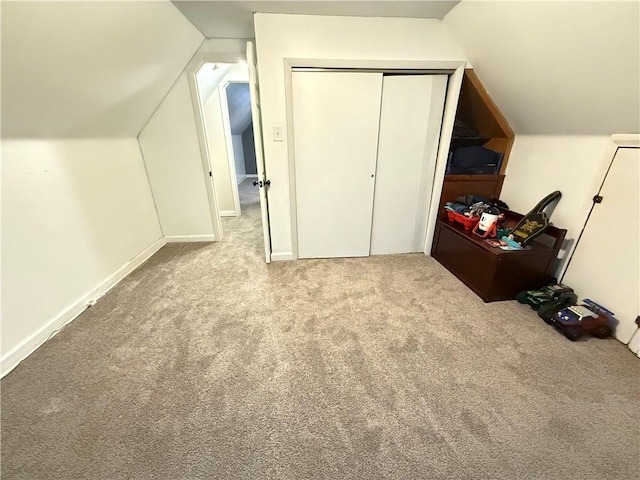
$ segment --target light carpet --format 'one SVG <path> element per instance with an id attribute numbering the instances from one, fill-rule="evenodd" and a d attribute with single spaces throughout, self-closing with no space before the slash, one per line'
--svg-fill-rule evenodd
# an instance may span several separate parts
<path id="1" fill-rule="evenodd" d="M 640 477 L 639 360 L 615 339 L 570 342 L 543 322 L 528 307 L 512 302 L 485 304 L 432 258 L 416 254 L 264 264 L 258 204 L 246 181 L 242 184 L 243 216 L 224 220 L 225 240 L 217 244 L 169 244 L 2 380 L 2 475 L 4 479 L 630 479 Z"/>

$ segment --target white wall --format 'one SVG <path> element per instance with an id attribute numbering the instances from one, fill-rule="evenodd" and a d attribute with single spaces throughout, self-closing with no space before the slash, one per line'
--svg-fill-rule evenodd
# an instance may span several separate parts
<path id="1" fill-rule="evenodd" d="M 513 210 L 522 213 L 527 213 L 547 194 L 557 190 L 562 191 L 562 197 L 552 213 L 550 220 L 556 227 L 568 229 L 566 239 L 573 245 L 586 220 L 581 215 L 583 207 L 597 192 L 592 191 L 592 187 L 611 141 L 610 136 L 545 136 L 517 135 L 509 161 L 501 197 Z M 558 267 L 558 271 L 563 267 L 567 259 L 566 254 Z"/>
<path id="2" fill-rule="evenodd" d="M 582 135 L 609 135 L 617 133 L 637 133 L 640 128 L 640 2 L 597 1 L 464 1 L 455 6 L 444 18 L 443 23 L 463 48 L 482 82 L 517 134 Z"/>
<path id="3" fill-rule="evenodd" d="M 232 142 L 233 146 L 234 158 L 236 170 L 236 180 L 240 183 L 246 176 L 246 169 L 245 164 L 243 142 L 241 134 L 232 135 Z"/>
<path id="4" fill-rule="evenodd" d="M 2 142 L 2 329 L 2 371 L 7 371 L 49 337 L 51 333 L 78 314 L 90 300 L 105 290 L 114 281 L 161 245 L 157 241 L 162 237 L 143 163 L 136 139 L 108 140 L 15 140 Z"/>
<path id="5" fill-rule="evenodd" d="M 286 126 L 286 111 L 284 76 L 284 58 L 306 58 L 372 60 L 465 60 L 464 54 L 443 26 L 440 20 L 423 19 L 346 17 L 265 14 L 256 14 L 254 18 L 261 99 L 266 172 L 272 183 L 269 190 L 269 203 L 272 249 L 274 254 L 284 258 L 292 253 L 292 248 L 289 187 L 289 170 L 286 134 L 283 142 L 272 142 L 272 126 Z"/>
<path id="6" fill-rule="evenodd" d="M 251 38 L 207 38 L 203 43 L 199 50 L 199 54 L 210 55 L 214 55 L 208 60 L 234 63 L 244 61 L 246 61 L 246 42 L 252 40 Z"/>
<path id="7" fill-rule="evenodd" d="M 194 116 L 186 73 L 183 72 L 167 96 L 139 135 L 139 141 L 148 173 L 161 225 L 165 236 L 170 237 L 179 237 L 184 240 L 188 237 L 213 240 L 213 228 L 206 189 L 204 168 L 201 160 Z"/>
<path id="8" fill-rule="evenodd" d="M 140 133 L 139 138 L 164 233 L 171 240 L 214 240 L 214 235 L 204 169 L 200 150 L 191 94 L 186 73 L 195 74 L 203 62 L 236 62 L 245 59 L 246 42 L 241 39 L 208 39 L 203 44 L 160 105 L 146 126 Z"/>
<path id="9" fill-rule="evenodd" d="M 205 103 L 214 92 L 215 93 L 220 82 L 228 72 L 232 65 L 228 64 L 215 64 L 217 65 L 216 69 L 213 69 L 213 63 L 205 63 L 198 71 L 196 74 L 196 81 L 201 100 Z"/>
<path id="10" fill-rule="evenodd" d="M 137 134 L 203 40 L 203 36 L 178 10 L 171 2 L 2 2 L 2 138 L 80 138 L 133 137 Z"/>

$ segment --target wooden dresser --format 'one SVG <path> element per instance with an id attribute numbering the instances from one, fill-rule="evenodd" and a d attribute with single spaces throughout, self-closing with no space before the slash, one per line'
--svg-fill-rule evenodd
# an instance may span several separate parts
<path id="1" fill-rule="evenodd" d="M 544 234 L 534 241 L 530 250 L 506 251 L 489 245 L 480 237 L 469 230 L 465 230 L 461 224 L 454 223 L 442 218 L 437 221 L 431 255 L 480 297 L 484 302 L 489 302 L 515 299 L 517 293 L 523 290 L 536 289 L 548 283 L 554 282 L 553 274 L 558 253 L 563 243 L 566 231 L 552 226 L 547 229 Z M 522 215 L 508 211 L 503 211 L 506 216 L 505 224 L 510 228 L 521 219 Z"/>

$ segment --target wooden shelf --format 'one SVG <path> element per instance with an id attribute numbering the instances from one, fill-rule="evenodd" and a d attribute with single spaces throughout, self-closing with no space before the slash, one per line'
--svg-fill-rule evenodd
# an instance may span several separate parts
<path id="1" fill-rule="evenodd" d="M 467 132 L 478 134 L 469 136 L 464 135 L 456 136 L 454 131 L 451 141 L 450 149 L 469 146 L 482 146 L 503 154 L 499 173 L 494 175 L 445 175 L 440 202 L 440 212 L 446 202 L 453 201 L 458 197 L 469 193 L 490 199 L 500 197 L 501 190 L 505 177 L 505 173 L 514 139 L 514 134 L 507 122 L 472 69 L 466 69 L 463 78 L 456 116 L 456 121 L 465 124 Z"/>
<path id="2" fill-rule="evenodd" d="M 504 117 L 480 81 L 473 69 L 465 69 L 457 110 L 456 119 L 462 121 L 475 129 L 481 137 L 488 138 L 484 146 L 499 153 L 504 154 L 499 174 L 505 173 L 514 139 L 514 134 Z"/>

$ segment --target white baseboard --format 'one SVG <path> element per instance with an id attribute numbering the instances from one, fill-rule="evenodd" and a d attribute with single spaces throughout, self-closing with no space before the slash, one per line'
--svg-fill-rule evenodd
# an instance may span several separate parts
<path id="1" fill-rule="evenodd" d="M 193 235 L 171 236 L 165 236 L 163 240 L 167 243 L 197 242 L 215 242 L 215 235 L 210 234 L 208 235 Z"/>
<path id="2" fill-rule="evenodd" d="M 233 217 L 237 216 L 235 210 L 228 210 L 226 211 L 220 211 L 220 216 L 223 217 Z"/>
<path id="3" fill-rule="evenodd" d="M 247 177 L 247 175 L 246 174 L 242 174 L 237 176 L 237 183 L 238 185 L 242 183 Z"/>
<path id="4" fill-rule="evenodd" d="M 282 261 L 293 260 L 293 253 L 291 252 L 282 252 L 280 253 L 272 253 L 271 256 L 271 260 L 274 261 Z"/>
<path id="5" fill-rule="evenodd" d="M 165 245 L 165 238 L 160 238 L 120 268 L 86 295 L 68 308 L 12 350 L 2 357 L 0 364 L 0 377 L 4 377 L 50 338 L 64 326 L 72 321 L 113 287 Z"/>
<path id="6" fill-rule="evenodd" d="M 249 178 L 258 178 L 258 175 L 256 174 L 246 174 L 246 177 Z"/>

